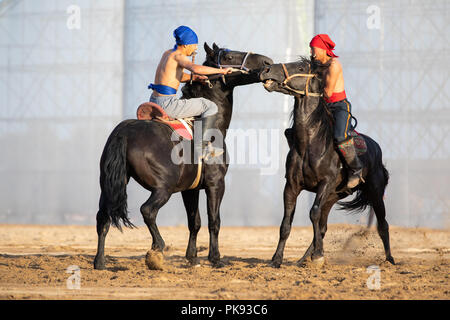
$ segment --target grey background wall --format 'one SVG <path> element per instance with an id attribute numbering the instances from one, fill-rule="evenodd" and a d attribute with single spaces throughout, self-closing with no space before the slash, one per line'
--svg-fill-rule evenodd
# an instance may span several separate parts
<path id="1" fill-rule="evenodd" d="M 392 176 L 385 197 L 389 223 L 394 225 L 445 228 L 449 226 L 450 202 L 448 183 L 450 165 L 448 83 L 449 68 L 448 1 L 293 1 L 228 1 L 226 5 L 218 1 L 178 1 L 104 0 L 100 1 L 30 0 L 2 0 L 0 4 L 0 151 L 0 223 L 83 224 L 94 224 L 100 190 L 98 183 L 98 162 L 106 138 L 115 125 L 123 119 L 134 117 L 137 106 L 149 98 L 148 84 L 152 79 L 162 51 L 173 46 L 172 31 L 180 24 L 188 25 L 198 32 L 200 43 L 197 63 L 204 60 L 203 42 L 242 51 L 251 51 L 270 56 L 276 62 L 295 61 L 299 55 L 309 55 L 309 40 L 316 33 L 328 33 L 336 43 L 336 51 L 343 65 L 347 93 L 358 121 L 358 129 L 376 139 L 383 149 L 385 163 Z M 260 134 L 255 148 L 237 149 L 249 157 L 251 150 L 264 151 L 272 156 L 270 163 L 256 162 L 232 163 L 226 179 L 227 187 L 221 211 L 222 225 L 278 225 L 282 216 L 282 192 L 284 184 L 284 165 L 287 147 L 282 131 L 289 125 L 289 114 L 293 104 L 292 98 L 275 93 L 268 94 L 259 83 L 236 89 L 231 129 L 273 134 L 274 148 L 265 148 Z M 157 217 L 161 225 L 187 224 L 180 195 L 174 195 Z M 150 194 L 132 181 L 128 187 L 130 216 L 138 225 L 143 223 L 138 209 Z M 304 192 L 299 199 L 294 225 L 310 225 L 308 211 L 314 195 Z M 329 222 L 364 223 L 367 214 L 353 215 L 334 210 Z M 206 224 L 205 200 L 202 196 L 201 215 Z M 79 8 L 79 25 L 72 24 Z M 233 145 L 235 137 L 231 134 L 226 142 Z"/>

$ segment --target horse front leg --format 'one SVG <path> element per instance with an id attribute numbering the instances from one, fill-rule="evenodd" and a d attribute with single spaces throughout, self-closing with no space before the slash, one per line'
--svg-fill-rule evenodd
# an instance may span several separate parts
<path id="1" fill-rule="evenodd" d="M 221 267 L 224 265 L 220 260 L 220 255 L 218 242 L 218 238 L 220 227 L 220 206 L 224 193 L 225 187 L 224 180 L 223 178 L 214 185 L 206 188 L 207 201 L 208 221 L 208 226 L 210 237 L 209 248 L 209 252 L 208 259 L 214 267 Z"/>
<path id="2" fill-rule="evenodd" d="M 188 220 L 188 225 L 190 233 L 189 240 L 186 252 L 186 258 L 192 266 L 198 264 L 197 257 L 197 246 L 196 248 L 197 235 L 201 227 L 201 220 L 199 212 L 199 190 L 188 190 L 181 192 L 182 194 L 183 202 L 185 206 Z"/>
<path id="3" fill-rule="evenodd" d="M 294 188 L 290 182 L 286 182 L 283 195 L 284 203 L 284 214 L 282 222 L 280 228 L 279 240 L 277 248 L 275 254 L 273 255 L 271 265 L 274 267 L 279 268 L 282 263 L 284 250 L 286 242 L 290 234 L 292 224 L 296 206 L 296 201 L 301 191 L 301 188 Z"/>
<path id="4" fill-rule="evenodd" d="M 331 209 L 334 204 L 338 199 L 339 198 L 335 195 L 331 197 L 330 197 L 322 207 L 320 215 L 319 225 L 322 241 L 325 236 L 327 229 L 327 222 L 329 213 Z M 296 263 L 300 266 L 303 265 L 306 261 L 312 254 L 314 250 L 315 245 L 315 241 L 313 240 L 301 259 Z"/>
<path id="5" fill-rule="evenodd" d="M 323 238 L 325 234 L 326 230 L 326 218 L 325 220 L 325 224 L 322 218 L 322 210 L 327 207 L 328 201 L 327 201 L 329 196 L 330 182 L 326 180 L 321 182 L 318 188 L 314 202 L 312 207 L 310 211 L 310 219 L 313 225 L 314 236 L 313 243 L 313 249 L 311 255 L 312 261 L 323 261 Z M 328 216 L 329 208 L 326 213 L 326 217 Z M 321 221 L 322 219 L 322 227 L 321 225 Z"/>

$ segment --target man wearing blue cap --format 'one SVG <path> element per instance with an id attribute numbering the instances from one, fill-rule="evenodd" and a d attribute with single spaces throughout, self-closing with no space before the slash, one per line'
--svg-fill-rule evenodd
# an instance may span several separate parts
<path id="1" fill-rule="evenodd" d="M 231 68 L 219 69 L 195 64 L 188 58 L 194 54 L 198 47 L 198 40 L 197 36 L 193 30 L 186 26 L 179 26 L 173 33 L 176 40 L 176 44 L 173 49 L 164 52 L 156 71 L 154 84 L 149 84 L 149 89 L 154 89 L 149 101 L 160 105 L 170 117 L 177 118 L 184 118 L 197 116 L 201 116 L 202 124 L 202 133 L 203 137 L 202 142 L 202 157 L 206 159 L 211 156 L 217 156 L 223 153 L 222 149 L 212 147 L 211 143 L 205 139 L 207 130 L 214 127 L 218 106 L 213 102 L 204 98 L 178 99 L 176 95 L 177 90 L 181 82 L 186 82 L 191 79 L 191 75 L 184 72 L 184 68 L 192 72 L 194 81 L 208 79 L 205 75 L 216 74 L 226 74 L 231 72 Z"/>

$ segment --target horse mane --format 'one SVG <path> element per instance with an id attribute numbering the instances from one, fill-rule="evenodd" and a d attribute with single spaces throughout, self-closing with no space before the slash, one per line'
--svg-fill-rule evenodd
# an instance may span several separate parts
<path id="1" fill-rule="evenodd" d="M 327 147 L 333 140 L 333 136 L 332 117 L 328 114 L 327 104 L 324 97 L 320 97 L 318 105 L 311 114 L 309 118 L 309 126 L 314 126 L 318 125 L 319 129 L 318 134 L 318 138 L 325 141 Z M 326 84 L 326 78 L 329 72 L 329 67 L 331 63 L 331 59 L 326 63 L 321 63 L 320 61 L 308 58 L 304 56 L 300 56 L 299 59 L 300 69 L 304 72 L 308 72 L 316 74 L 320 84 L 319 87 L 319 92 L 323 94 Z M 290 115 L 290 119 L 293 120 L 295 109 L 293 108 Z"/>
<path id="2" fill-rule="evenodd" d="M 196 98 L 200 97 L 204 97 L 205 91 L 205 84 L 203 84 L 199 82 L 186 82 L 182 88 L 181 87 L 182 97 L 183 99 Z M 215 67 L 214 63 L 208 55 L 207 55 L 205 60 L 202 65 L 204 66 Z M 211 80 L 212 84 L 214 85 L 217 80 Z"/>
<path id="3" fill-rule="evenodd" d="M 203 92 L 203 88 L 201 84 L 197 82 L 193 82 L 192 84 L 188 82 L 184 84 L 184 85 L 181 89 L 182 94 L 182 98 L 185 99 L 193 98 L 202 97 Z"/>

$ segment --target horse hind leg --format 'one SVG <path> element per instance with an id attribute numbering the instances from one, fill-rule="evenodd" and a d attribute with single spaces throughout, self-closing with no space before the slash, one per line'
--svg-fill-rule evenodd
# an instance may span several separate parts
<path id="1" fill-rule="evenodd" d="M 389 230 L 389 226 L 385 218 L 386 215 L 384 202 L 382 196 L 377 196 L 372 199 L 372 206 L 374 211 L 377 218 L 377 230 L 380 237 L 383 243 L 384 248 L 386 257 L 386 260 L 392 264 L 395 264 L 394 259 L 391 254 L 390 247 Z"/>
<path id="2" fill-rule="evenodd" d="M 166 204 L 170 197 L 170 195 L 167 191 L 159 189 L 152 192 L 150 198 L 141 206 L 140 210 L 145 222 L 152 236 L 152 250 L 156 250 L 161 251 L 165 248 L 165 244 L 159 232 L 158 228 L 156 224 L 156 219 L 159 209 Z"/>
<path id="3" fill-rule="evenodd" d="M 105 257 L 104 253 L 105 241 L 107 233 L 108 233 L 111 222 L 111 220 L 107 213 L 105 209 L 106 204 L 102 193 L 100 200 L 99 210 L 96 217 L 97 223 L 98 244 L 96 256 L 94 260 L 94 269 L 100 270 L 104 270 L 106 268 L 105 263 Z"/>

